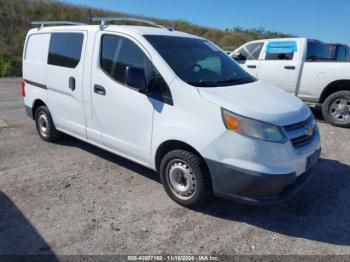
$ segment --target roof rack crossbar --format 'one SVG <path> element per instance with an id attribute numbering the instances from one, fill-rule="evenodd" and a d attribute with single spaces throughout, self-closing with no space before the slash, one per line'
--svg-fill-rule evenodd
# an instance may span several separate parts
<path id="1" fill-rule="evenodd" d="M 40 25 L 40 28 L 44 27 L 46 25 L 86 25 L 86 24 L 81 22 L 65 21 L 31 21 L 31 25 Z"/>
<path id="2" fill-rule="evenodd" d="M 92 21 L 99 21 L 102 23 L 99 25 L 103 26 L 109 21 L 125 21 L 138 22 L 154 26 L 160 28 L 162 28 L 167 29 L 163 26 L 159 25 L 154 22 L 150 20 L 138 18 L 130 17 L 92 17 Z"/>

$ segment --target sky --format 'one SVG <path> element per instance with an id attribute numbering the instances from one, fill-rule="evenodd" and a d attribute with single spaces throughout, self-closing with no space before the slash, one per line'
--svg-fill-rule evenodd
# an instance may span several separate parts
<path id="1" fill-rule="evenodd" d="M 171 0 L 80 0 L 64 0 L 63 2 L 95 7 L 113 11 L 124 12 L 132 14 L 168 19 L 179 19 L 186 20 L 192 23 L 204 26 L 221 29 L 237 27 L 241 27 L 246 29 L 262 27 L 266 30 L 292 34 L 297 36 L 318 39 L 322 41 L 329 42 L 344 43 L 350 45 L 350 0 Z"/>

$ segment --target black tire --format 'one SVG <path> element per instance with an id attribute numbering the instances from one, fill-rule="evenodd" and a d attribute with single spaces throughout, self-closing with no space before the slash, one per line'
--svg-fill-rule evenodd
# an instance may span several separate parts
<path id="1" fill-rule="evenodd" d="M 54 124 L 50 113 L 47 107 L 45 106 L 41 106 L 36 109 L 35 116 L 36 128 L 39 135 L 43 140 L 48 142 L 52 142 L 58 139 L 60 135 L 59 131 L 57 131 Z"/>
<path id="2" fill-rule="evenodd" d="M 161 161 L 160 166 L 160 174 L 162 183 L 165 190 L 170 197 L 176 202 L 183 206 L 194 208 L 204 203 L 212 194 L 212 188 L 210 175 L 203 159 L 196 155 L 192 153 L 185 150 L 173 150 L 164 155 Z M 175 193 L 175 189 L 172 185 L 170 177 L 170 172 L 174 174 L 180 170 L 180 174 L 183 167 L 186 170 L 192 170 L 191 174 L 193 183 L 195 183 L 194 189 L 186 196 L 180 196 L 184 198 L 178 197 L 179 193 Z M 185 179 L 187 182 L 192 179 Z M 178 170 L 174 171 L 177 167 Z M 170 170 L 174 170 L 171 172 Z"/>
<path id="3" fill-rule="evenodd" d="M 349 128 L 350 126 L 350 116 L 346 119 L 342 119 L 341 117 L 336 117 L 332 115 L 332 111 L 333 111 L 332 105 L 341 99 L 344 99 L 348 101 L 348 107 L 343 109 L 346 111 L 347 109 L 349 113 L 350 105 L 350 91 L 339 91 L 332 94 L 326 98 L 322 106 L 322 113 L 325 120 L 335 126 Z"/>

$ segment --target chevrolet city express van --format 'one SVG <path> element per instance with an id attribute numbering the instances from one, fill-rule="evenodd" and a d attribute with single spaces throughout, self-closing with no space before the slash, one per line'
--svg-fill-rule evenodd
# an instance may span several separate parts
<path id="1" fill-rule="evenodd" d="M 39 136 L 46 141 L 55 141 L 62 132 L 119 155 L 159 172 L 165 190 L 170 197 L 179 204 L 192 207 L 202 203 L 212 194 L 250 204 L 270 204 L 289 199 L 306 181 L 320 154 L 320 135 L 314 116 L 301 100 L 278 88 L 257 80 L 246 72 L 232 59 L 210 41 L 187 33 L 146 26 L 103 25 L 64 25 L 35 28 L 28 32 L 24 45 L 22 91 L 27 115 L 34 119 Z"/>

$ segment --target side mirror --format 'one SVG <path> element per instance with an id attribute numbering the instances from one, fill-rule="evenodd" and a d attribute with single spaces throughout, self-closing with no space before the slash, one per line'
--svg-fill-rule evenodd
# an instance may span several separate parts
<path id="1" fill-rule="evenodd" d="M 126 84 L 141 91 L 145 90 L 146 88 L 146 79 L 144 70 L 142 69 L 130 66 L 128 66 L 126 67 L 125 76 L 125 80 Z"/>
<path id="2" fill-rule="evenodd" d="M 230 56 L 234 59 L 234 60 L 239 61 L 245 60 L 245 57 L 239 52 L 233 52 L 233 54 L 232 52 Z"/>

